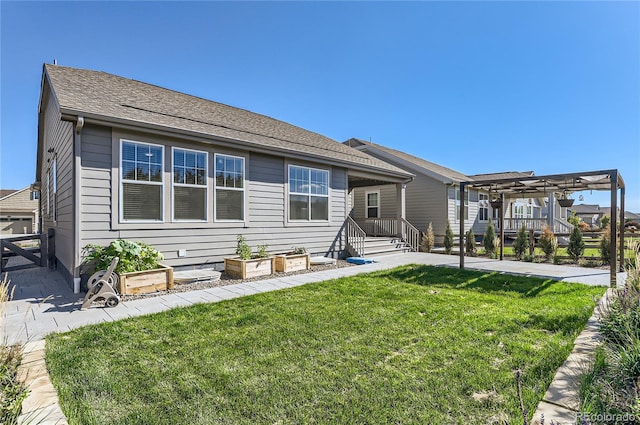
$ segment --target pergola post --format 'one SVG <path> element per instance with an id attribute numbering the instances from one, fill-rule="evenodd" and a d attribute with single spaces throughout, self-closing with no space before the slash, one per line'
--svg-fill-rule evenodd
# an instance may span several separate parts
<path id="1" fill-rule="evenodd" d="M 618 259 L 616 253 L 617 239 L 617 192 L 618 180 L 617 169 L 611 172 L 610 183 L 611 210 L 610 231 L 610 287 L 616 287 L 617 261 Z"/>
<path id="2" fill-rule="evenodd" d="M 460 185 L 460 220 L 459 235 L 459 251 L 460 265 L 460 269 L 464 269 L 464 244 L 465 222 L 464 218 L 465 216 L 465 203 L 464 201 L 465 197 L 466 185 L 463 181 Z"/>
<path id="3" fill-rule="evenodd" d="M 500 210 L 500 253 L 499 257 L 501 262 L 504 258 L 504 227 L 505 221 L 504 223 L 505 213 L 505 197 L 504 193 L 500 193 L 500 198 L 501 203 Z"/>
<path id="4" fill-rule="evenodd" d="M 625 245 L 625 235 L 624 237 L 625 229 L 625 189 L 623 185 L 620 189 L 620 220 L 619 255 L 619 265 L 618 267 L 619 271 L 624 271 L 625 261 L 624 253 Z"/>

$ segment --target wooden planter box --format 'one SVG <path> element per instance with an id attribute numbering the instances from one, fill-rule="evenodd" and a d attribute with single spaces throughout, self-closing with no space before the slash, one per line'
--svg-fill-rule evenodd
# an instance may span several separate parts
<path id="1" fill-rule="evenodd" d="M 234 258 L 224 258 L 225 272 L 234 277 L 245 279 L 246 278 L 250 278 L 268 275 L 272 274 L 274 270 L 274 257 L 260 258 L 245 260 L 236 257 Z"/>
<path id="2" fill-rule="evenodd" d="M 290 272 L 309 269 L 310 265 L 310 254 L 306 253 L 307 254 L 288 254 L 276 255 L 275 260 L 275 272 Z"/>
<path id="3" fill-rule="evenodd" d="M 173 269 L 174 268 L 159 264 L 160 268 L 151 270 L 119 274 L 119 290 L 120 294 L 130 295 L 147 293 L 170 289 L 174 288 Z"/>

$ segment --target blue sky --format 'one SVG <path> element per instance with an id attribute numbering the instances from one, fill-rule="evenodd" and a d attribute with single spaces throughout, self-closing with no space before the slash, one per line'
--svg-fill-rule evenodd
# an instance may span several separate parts
<path id="1" fill-rule="evenodd" d="M 1 2 L 1 108 L 0 188 L 21 188 L 34 181 L 38 99 L 42 68 L 44 62 L 109 72 L 265 114 L 342 141 L 354 136 L 405 151 L 468 174 L 510 170 L 534 170 L 537 175 L 618 168 L 627 183 L 627 209 L 640 213 L 640 2 L 258 2 L 111 2 Z M 585 203 L 609 204 L 609 192 L 583 193 Z"/>

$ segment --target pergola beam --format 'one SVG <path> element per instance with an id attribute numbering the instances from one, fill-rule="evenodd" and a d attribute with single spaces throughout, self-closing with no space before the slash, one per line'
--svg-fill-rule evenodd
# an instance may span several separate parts
<path id="1" fill-rule="evenodd" d="M 460 268 L 464 268 L 465 207 L 464 203 L 465 192 L 471 188 L 482 190 L 500 195 L 501 202 L 500 215 L 500 259 L 503 260 L 504 250 L 504 208 L 505 198 L 539 197 L 559 192 L 570 193 L 586 190 L 609 190 L 611 194 L 611 214 L 610 229 L 611 233 L 610 250 L 610 286 L 616 286 L 616 273 L 624 268 L 624 206 L 625 188 L 624 181 L 617 169 L 603 170 L 538 176 L 514 177 L 495 179 L 473 180 L 460 183 L 460 232 L 459 236 L 460 246 Z M 620 188 L 620 226 L 619 249 L 618 246 L 618 229 L 616 216 L 618 203 L 617 192 Z M 556 206 L 550 204 L 550 209 Z"/>

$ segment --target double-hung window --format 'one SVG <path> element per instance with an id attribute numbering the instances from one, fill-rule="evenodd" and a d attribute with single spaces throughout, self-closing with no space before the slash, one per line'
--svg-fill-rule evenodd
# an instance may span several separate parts
<path id="1" fill-rule="evenodd" d="M 379 218 L 380 206 L 380 194 L 379 190 L 374 192 L 366 192 L 366 218 Z"/>
<path id="2" fill-rule="evenodd" d="M 245 169 L 244 162 L 244 158 L 229 155 L 215 154 L 215 220 L 228 220 L 239 221 L 244 220 L 245 215 L 244 206 Z"/>
<path id="3" fill-rule="evenodd" d="M 163 221 L 163 178 L 164 150 L 163 146 L 146 143 L 121 140 L 121 176 L 120 193 L 121 203 L 120 212 L 122 221 Z"/>
<path id="4" fill-rule="evenodd" d="M 460 220 L 460 189 L 456 189 L 456 220 Z M 464 219 L 467 220 L 469 219 L 469 207 L 468 209 L 469 201 L 469 191 L 465 191 L 465 200 L 464 198 L 465 212 Z"/>
<path id="5" fill-rule="evenodd" d="M 207 152 L 189 150 L 185 149 L 173 148 L 173 220 L 178 221 L 207 221 Z"/>
<path id="6" fill-rule="evenodd" d="M 289 220 L 323 221 L 328 221 L 329 217 L 329 171 L 325 170 L 299 166 L 289 165 Z"/>
<path id="7" fill-rule="evenodd" d="M 482 222 L 484 222 L 488 221 L 489 217 L 489 211 L 488 207 L 489 201 L 489 195 L 485 193 L 479 193 L 478 216 L 478 220 Z"/>

